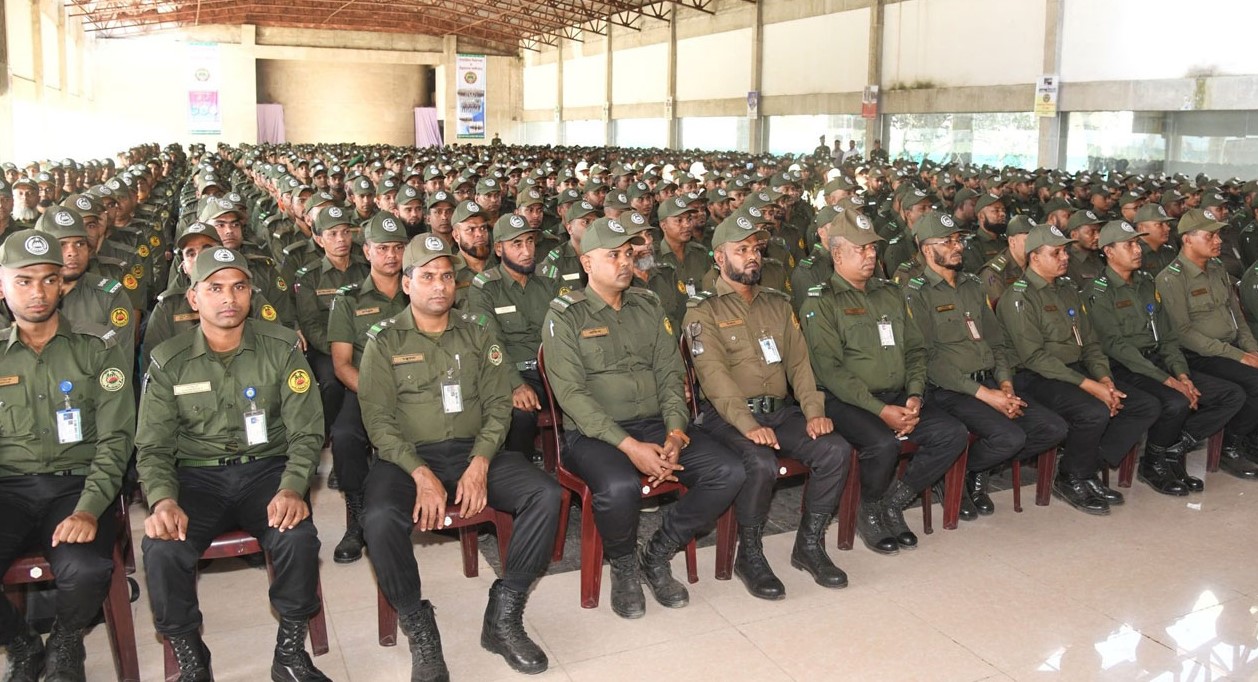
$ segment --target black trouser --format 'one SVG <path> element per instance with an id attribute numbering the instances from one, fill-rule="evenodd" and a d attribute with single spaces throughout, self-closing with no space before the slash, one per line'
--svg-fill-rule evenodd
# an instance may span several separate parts
<path id="1" fill-rule="evenodd" d="M 89 543 L 60 543 L 56 548 L 50 545 L 55 527 L 74 513 L 84 487 L 85 476 L 21 475 L 0 478 L 0 576 L 6 571 L 16 559 L 37 547 L 49 563 L 58 589 L 56 600 L 56 619 L 66 630 L 77 630 L 90 626 L 107 595 L 113 569 L 112 549 L 118 533 L 117 518 L 112 504 L 99 518 L 95 539 Z M 9 643 L 22 627 L 21 616 L 7 599 L 0 598 L 0 646 Z"/>
<path id="2" fill-rule="evenodd" d="M 309 348 L 306 355 L 319 387 L 320 394 L 324 410 L 324 432 L 325 436 L 331 433 L 332 427 L 341 409 L 346 391 L 345 387 L 336 376 L 331 356 L 313 348 Z"/>
<path id="3" fill-rule="evenodd" d="M 826 411 L 840 434 L 858 451 L 860 462 L 861 490 L 862 499 L 871 502 L 881 500 L 893 480 L 901 448 L 901 442 L 879 416 L 862 408 L 847 404 L 826 392 Z M 911 457 L 903 479 L 905 484 L 914 491 L 922 491 L 941 477 L 966 448 L 968 436 L 965 426 L 939 407 L 923 402 L 918 425 L 906 437 L 919 448 Z M 885 404 L 903 406 L 908 396 L 902 391 L 872 394 Z"/>
<path id="4" fill-rule="evenodd" d="M 616 447 L 601 440 L 582 435 L 575 428 L 565 431 L 566 447 L 563 456 L 564 466 L 584 480 L 593 493 L 595 522 L 604 542 L 605 554 L 610 560 L 633 552 L 636 545 L 642 493 L 641 474 L 626 455 Z M 688 489 L 663 517 L 661 531 L 668 542 L 681 546 L 711 525 L 728 508 L 743 485 L 745 475 L 740 460 L 700 429 L 692 429 L 688 434 L 691 444 L 682 450 L 679 462 L 684 468 L 675 475 Z M 632 437 L 643 442 L 663 444 L 666 436 L 665 425 L 661 417 L 624 422 L 619 425 Z"/>
<path id="5" fill-rule="evenodd" d="M 754 415 L 759 424 L 773 429 L 780 445 L 780 450 L 756 444 L 722 418 L 713 406 L 705 403 L 702 413 L 702 429 L 741 457 L 746 478 L 735 500 L 736 517 L 741 526 L 761 525 L 766 521 L 778 470 L 777 455 L 788 456 L 799 460 L 810 468 L 804 499 L 804 510 L 809 513 L 832 514 L 836 511 L 847 475 L 852 447 L 839 434 L 833 433 L 814 439 L 807 434 L 807 420 L 798 406 L 785 407 L 767 415 Z"/>
<path id="6" fill-rule="evenodd" d="M 341 408 L 333 421 L 331 430 L 332 440 L 333 469 L 341 491 L 347 493 L 355 493 L 363 490 L 369 467 L 371 454 L 371 445 L 363 423 L 359 400 L 357 393 L 346 390 Z"/>
<path id="7" fill-rule="evenodd" d="M 535 443 L 539 430 L 537 424 L 538 412 L 521 410 L 513 407 L 512 412 L 512 419 L 504 446 L 506 450 L 520 452 L 531 456 L 536 450 Z M 539 375 L 536 370 L 524 370 L 520 373 L 526 385 L 530 386 L 538 397 L 539 402 L 545 399 L 545 392 Z"/>
<path id="8" fill-rule="evenodd" d="M 1204 440 L 1219 430 L 1244 406 L 1246 399 L 1244 390 L 1237 384 L 1200 372 L 1190 372 L 1190 377 L 1200 394 L 1197 411 L 1190 411 L 1188 399 L 1179 392 L 1152 378 L 1132 372 L 1120 363 L 1112 362 L 1111 368 L 1115 377 L 1147 393 L 1160 402 L 1161 412 L 1148 433 L 1148 442 L 1163 447 L 1175 445 L 1183 433 L 1187 433 L 1197 440 Z"/>
<path id="9" fill-rule="evenodd" d="M 1065 420 L 1048 409 L 1025 396 L 1020 396 L 1027 404 L 1021 417 L 1010 419 L 976 397 L 934 386 L 929 392 L 930 401 L 963 423 L 978 439 L 969 446 L 967 468 L 971 472 L 987 471 L 1012 459 L 1022 460 L 1032 458 L 1061 443 L 1066 437 L 1068 428 Z M 999 390 L 997 383 L 990 379 L 980 383 L 988 388 Z"/>
<path id="10" fill-rule="evenodd" d="M 274 576 L 269 592 L 270 603 L 283 619 L 306 620 L 319 611 L 320 603 L 317 594 L 319 541 L 313 521 L 309 518 L 283 533 L 268 525 L 267 506 L 278 491 L 286 460 L 282 457 L 272 457 L 234 466 L 178 469 L 179 492 L 177 502 L 189 518 L 185 541 L 144 539 L 142 544 L 150 600 L 157 632 L 168 637 L 196 632 L 203 622 L 197 595 L 197 566 L 201 555 L 216 537 L 231 530 L 241 529 L 257 538 L 273 564 Z"/>
<path id="11" fill-rule="evenodd" d="M 1137 443 L 1157 418 L 1160 411 L 1158 403 L 1154 398 L 1125 382 L 1115 381 L 1116 387 L 1128 396 L 1123 400 L 1124 407 L 1112 419 L 1105 404 L 1077 386 L 1065 382 L 1048 379 L 1029 371 L 1019 371 L 1014 379 L 1015 390 L 1021 395 L 1025 394 L 1041 403 L 1064 419 L 1069 424 L 1059 465 L 1060 473 L 1086 478 L 1095 475 L 1104 462 L 1111 466 L 1117 466 L 1133 445 Z"/>
<path id="12" fill-rule="evenodd" d="M 1248 436 L 1258 428 L 1258 370 L 1240 362 L 1223 357 L 1204 357 L 1186 350 L 1184 354 L 1193 372 L 1194 383 L 1198 372 L 1239 385 L 1246 397 L 1242 406 L 1226 424 L 1228 434 L 1239 436 Z"/>
<path id="13" fill-rule="evenodd" d="M 503 564 L 503 581 L 515 591 L 525 592 L 546 569 L 553 551 L 561 505 L 561 488 L 554 479 L 532 464 L 520 453 L 505 451 L 499 453 L 491 460 L 487 476 L 487 502 L 493 509 L 514 515 L 513 527 L 507 555 Z M 419 570 L 411 537 L 415 524 L 412 517 L 418 489 L 410 474 L 391 462 L 381 461 L 371 469 L 366 481 L 366 502 L 362 524 L 377 582 L 389 601 L 400 614 L 420 610 L 422 596 Z M 458 481 L 466 469 L 473 440 L 453 440 L 440 443 L 417 446 L 416 451 L 447 489 L 447 505 L 453 505 Z"/>

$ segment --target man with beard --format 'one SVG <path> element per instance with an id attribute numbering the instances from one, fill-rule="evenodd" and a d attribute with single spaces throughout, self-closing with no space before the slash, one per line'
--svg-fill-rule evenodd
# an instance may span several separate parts
<path id="1" fill-rule="evenodd" d="M 546 217 L 544 206 L 545 199 L 541 192 L 531 187 L 518 193 L 514 213 L 525 219 L 530 229 L 538 231 L 535 248 L 538 261 L 560 244 L 560 240 L 554 235 L 546 231 L 544 224 Z"/>
<path id="2" fill-rule="evenodd" d="M 222 247 L 214 247 L 197 254 L 188 299 L 201 318 L 199 326 L 155 347 L 147 370 L 140 408 L 137 470 L 151 513 L 145 521 L 143 548 L 149 594 L 156 631 L 172 645 L 182 680 L 197 682 L 213 680 L 209 651 L 200 636 L 202 617 L 197 596 L 197 567 L 201 555 L 218 535 L 239 528 L 258 539 L 275 571 L 268 596 L 280 619 L 271 669 L 271 680 L 327 682 L 304 649 L 309 619 L 321 608 L 317 591 L 319 542 L 307 499 L 320 454 L 322 411 L 318 396 L 311 391 L 310 371 L 292 331 L 274 324 L 246 319 L 252 293 L 245 256 Z"/>
<path id="3" fill-rule="evenodd" d="M 966 520 L 994 513 L 994 506 L 987 490 L 992 471 L 1012 458 L 1027 459 L 1056 446 L 1066 437 L 1067 425 L 1061 418 L 1041 406 L 1016 395 L 1003 332 L 976 276 L 962 272 L 963 231 L 948 214 L 929 212 L 919 222 L 916 230 L 925 268 L 922 274 L 906 283 L 905 296 L 909 311 L 921 330 L 928 350 L 927 379 L 930 386 L 926 398 L 963 423 L 977 438 L 968 451 L 966 486 L 962 499 L 961 518 Z M 1016 216 L 1010 225 L 1030 223 L 1028 216 Z"/>
<path id="4" fill-rule="evenodd" d="M 11 211 L 11 216 L 17 229 L 27 229 L 33 226 L 40 216 L 38 208 L 39 198 L 38 187 L 34 181 L 27 177 L 23 177 L 14 182 L 12 186 L 14 205 Z"/>
<path id="5" fill-rule="evenodd" d="M 977 228 L 973 236 L 967 240 L 963 257 L 963 268 L 964 272 L 977 273 L 988 262 L 1007 247 L 1007 211 L 1003 199 L 990 193 L 984 193 L 976 201 L 974 214 L 977 220 Z"/>
<path id="6" fill-rule="evenodd" d="M 1023 215 L 1013 217 L 1006 230 L 1006 249 L 988 262 L 976 274 L 983 288 L 988 301 L 994 305 L 1011 285 L 1022 277 L 1025 271 L 1027 256 L 1025 250 L 1026 237 L 1037 225 L 1033 218 Z"/>
<path id="7" fill-rule="evenodd" d="M 320 260 L 298 270 L 297 279 L 293 286 L 297 318 L 307 344 L 307 356 L 318 384 L 324 410 L 324 433 L 329 434 L 333 423 L 341 409 L 345 388 L 337 376 L 331 356 L 331 348 L 328 336 L 328 318 L 332 302 L 342 286 L 359 282 L 369 274 L 371 268 L 362 254 L 355 251 L 351 232 L 353 213 L 334 206 L 321 211 L 315 221 L 315 240 L 325 253 Z"/>
<path id="8" fill-rule="evenodd" d="M 396 202 L 392 213 L 403 227 L 408 240 L 424 232 L 424 205 L 422 193 L 409 185 L 403 185 L 396 194 Z"/>
<path id="9" fill-rule="evenodd" d="M 677 281 L 672 267 L 660 264 L 655 260 L 654 234 L 646 217 L 634 211 L 625 214 L 625 221 L 620 223 L 629 233 L 642 238 L 642 243 L 634 243 L 633 286 L 650 290 L 660 298 L 660 302 L 671 325 L 679 329 L 685 313 L 687 297 L 683 286 Z"/>
<path id="10" fill-rule="evenodd" d="M 487 505 L 513 516 L 513 530 L 501 577 L 491 586 L 480 638 L 481 647 L 501 656 L 517 672 L 533 674 L 547 670 L 548 658 L 524 630 L 523 617 L 529 591 L 548 566 L 559 518 L 561 491 L 556 481 L 517 452 L 502 449 L 510 418 L 510 377 L 503 350 L 483 316 L 454 311 L 456 254 L 436 236 L 416 237 L 405 249 L 403 287 L 411 302 L 404 311 L 373 326 L 363 355 L 361 376 L 363 417 L 370 437 L 379 450 L 380 460 L 367 474 L 364 531 L 380 589 L 397 612 L 411 649 L 412 680 L 449 680 L 432 603 L 424 598 L 412 538 L 413 530 L 430 531 L 444 527 L 447 506 L 457 506 L 463 519 L 480 513 Z"/>
<path id="11" fill-rule="evenodd" d="M 688 300 L 684 327 L 703 397 L 701 428 L 741 457 L 746 479 L 735 500 L 739 537 L 734 572 L 754 597 L 773 600 L 785 598 L 785 587 L 774 574 L 763 551 L 762 539 L 778 469 L 777 454 L 800 459 L 811 471 L 791 559 L 792 566 L 809 573 L 820 586 L 835 588 L 847 586 L 847 575 L 832 563 L 824 549 L 824 533 L 838 505 L 849 464 L 851 446 L 834 432 L 834 424 L 826 417 L 824 396 L 817 389 L 804 340 L 787 294 L 759 286 L 761 255 L 759 244 L 768 234 L 743 215 L 725 219 L 715 230 L 713 244 L 720 277 L 713 290 L 702 292 Z"/>
<path id="12" fill-rule="evenodd" d="M 45 212 L 59 201 L 60 195 L 60 187 L 55 176 L 51 173 L 47 172 L 40 172 L 35 177 L 38 195 L 38 209 L 41 214 Z"/>
<path id="13" fill-rule="evenodd" d="M 565 227 L 569 236 L 568 240 L 552 249 L 547 255 L 540 274 L 560 282 L 559 295 L 585 286 L 585 272 L 580 264 L 582 239 L 588 226 L 598 217 L 598 209 L 588 201 L 580 200 L 570 204 L 565 214 Z"/>
<path id="14" fill-rule="evenodd" d="M 861 501 L 856 530 L 870 550 L 890 556 L 917 546 L 917 537 L 904 522 L 903 509 L 947 471 L 966 446 L 966 427 L 942 410 L 922 401 L 926 389 L 927 351 L 916 323 L 908 317 L 902 293 L 892 283 L 874 277 L 879 236 L 868 217 L 846 210 L 831 223 L 829 244 L 835 272 L 828 281 L 811 289 L 801 314 L 813 368 L 819 384 L 826 390 L 826 413 L 840 434 L 860 453 Z M 903 439 L 918 445 L 902 480 L 894 477 Z"/>
<path id="15" fill-rule="evenodd" d="M 1182 248 L 1178 256 L 1156 277 L 1156 287 L 1191 370 L 1239 384 L 1246 394 L 1244 406 L 1225 426 L 1221 467 L 1229 473 L 1244 479 L 1258 479 L 1258 446 L 1253 433 L 1258 426 L 1258 341 L 1245 323 L 1242 309 L 1225 268 L 1218 256 L 1223 244 L 1218 232 L 1225 226 L 1210 209 L 1191 209 L 1179 220 L 1178 231 L 1181 236 Z"/>
<path id="16" fill-rule="evenodd" d="M 0 401 L 6 405 L 6 427 L 0 435 L 0 572 L 7 571 L 13 561 L 35 547 L 46 557 L 58 578 L 54 623 L 46 645 L 8 600 L 0 600 L 0 644 L 8 646 L 4 680 L 34 682 L 47 673 L 47 680 L 86 680 L 83 632 L 93 624 L 107 593 L 113 570 L 112 551 L 118 532 L 115 508 L 134 434 L 135 403 L 128 387 L 130 360 L 117 344 L 118 330 L 83 320 L 71 320 L 58 311 L 63 264 L 49 236 L 31 229 L 12 233 L 0 249 L 0 285 L 14 324 L 2 332 L 6 349 L 0 362 Z"/>
<path id="17" fill-rule="evenodd" d="M 690 206 L 685 195 L 677 195 L 661 203 L 658 209 L 658 216 L 663 238 L 657 246 L 656 259 L 659 263 L 669 265 L 674 269 L 677 280 L 686 291 L 687 296 L 694 296 L 701 288 L 703 278 L 711 268 L 713 261 L 707 249 L 694 240 L 694 229 L 699 226 L 699 212 Z"/>
<path id="18" fill-rule="evenodd" d="M 1066 274 L 1078 289 L 1083 291 L 1091 281 L 1102 274 L 1105 266 L 1101 258 L 1098 243 L 1100 226 L 1105 222 L 1091 210 L 1086 209 L 1074 212 L 1063 233 L 1073 241 L 1069 246 L 1069 266 Z"/>
<path id="19" fill-rule="evenodd" d="M 428 231 L 439 238 L 448 245 L 455 246 L 451 220 L 455 207 L 459 203 L 451 194 L 444 190 L 438 190 L 429 194 L 426 201 L 426 220 Z"/>
<path id="20" fill-rule="evenodd" d="M 365 482 L 371 457 L 371 445 L 363 422 L 359 394 L 359 369 L 368 331 L 378 322 L 391 317 L 407 307 L 407 298 L 402 290 L 400 277 L 403 251 L 408 240 L 404 225 L 392 214 L 381 211 L 364 226 L 363 252 L 370 265 L 370 273 L 363 281 L 342 287 L 332 302 L 328 317 L 328 338 L 335 375 L 346 389 L 341 407 L 331 426 L 333 465 L 339 489 L 345 497 L 347 514 L 345 534 L 334 550 L 333 557 L 336 563 L 351 563 L 361 558 L 364 545 L 361 523 Z M 408 184 L 402 190 L 413 190 Z"/>
<path id="21" fill-rule="evenodd" d="M 1139 243 L 1141 247 L 1142 256 L 1139 269 L 1156 278 L 1159 273 L 1175 258 L 1178 252 L 1171 243 L 1171 218 L 1162 205 L 1150 202 L 1143 205 L 1137 212 L 1135 229 L 1141 234 Z"/>
<path id="22" fill-rule="evenodd" d="M 504 215 L 494 227 L 495 253 L 501 263 L 485 270 L 475 277 L 468 295 L 468 312 L 496 322 L 497 335 L 505 349 L 512 394 L 512 416 L 505 446 L 507 450 L 535 456 L 536 416 L 541 407 L 539 396 L 543 395 L 543 387 L 537 368 L 537 350 L 541 342 L 542 326 L 550 301 L 558 295 L 559 284 L 555 280 L 534 274 L 536 267 L 536 241 L 540 231 L 519 215 Z"/>
<path id="23" fill-rule="evenodd" d="M 13 220 L 14 198 L 12 185 L 4 179 L 0 179 L 0 241 L 10 233 L 22 228 L 17 227 Z"/>
<path id="24" fill-rule="evenodd" d="M 653 293 L 632 286 L 635 236 L 616 220 L 596 219 L 585 235 L 581 261 L 589 276 L 589 287 L 555 298 L 548 313 L 543 341 L 548 381 L 564 414 L 566 445 L 564 464 L 586 482 L 594 496 L 594 515 L 612 571 L 611 609 L 622 618 L 641 618 L 645 613 L 644 580 L 661 606 L 683 608 L 690 599 L 685 586 L 673 578 L 669 562 L 675 553 L 728 508 L 746 478 L 740 462 L 703 431 L 687 432 L 690 420 L 683 382 L 684 368 L 673 329 Z M 641 477 L 645 475 L 652 487 L 666 481 L 679 481 L 689 489 L 662 518 L 662 525 L 635 554 L 641 504 Z"/>
<path id="25" fill-rule="evenodd" d="M 452 219 L 452 235 L 460 253 L 461 259 L 456 265 L 456 286 L 457 300 L 455 306 L 461 310 L 466 309 L 468 293 L 474 278 L 486 269 L 497 265 L 490 239 L 491 235 L 491 226 L 482 208 L 475 201 L 461 201 L 455 210 Z"/>

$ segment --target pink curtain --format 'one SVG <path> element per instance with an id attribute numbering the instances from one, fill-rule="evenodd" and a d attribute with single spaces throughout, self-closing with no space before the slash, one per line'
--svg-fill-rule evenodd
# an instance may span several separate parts
<path id="1" fill-rule="evenodd" d="M 257 140 L 259 144 L 277 144 L 286 142 L 283 106 L 282 104 L 257 104 Z"/>
<path id="2" fill-rule="evenodd" d="M 442 135 L 438 121 L 436 108 L 414 108 L 415 124 L 415 146 L 419 148 L 442 145 Z"/>

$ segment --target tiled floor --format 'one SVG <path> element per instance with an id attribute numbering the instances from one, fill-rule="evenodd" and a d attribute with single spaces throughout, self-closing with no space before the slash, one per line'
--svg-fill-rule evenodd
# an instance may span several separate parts
<path id="1" fill-rule="evenodd" d="M 859 543 L 853 552 L 830 551 L 852 579 L 844 590 L 824 590 L 788 565 L 792 534 L 767 537 L 766 552 L 787 587 L 788 599 L 772 603 L 751 599 L 738 581 L 714 581 L 712 547 L 699 550 L 701 573 L 687 608 L 671 611 L 649 602 L 645 619 L 622 621 L 606 605 L 609 580 L 603 580 L 603 607 L 591 611 L 578 607 L 578 572 L 548 576 L 538 583 L 526 613 L 526 626 L 551 657 L 551 670 L 539 678 L 609 682 L 616 680 L 1183 680 L 1258 679 L 1258 552 L 1254 524 L 1258 507 L 1258 486 L 1220 473 L 1207 477 L 1207 492 L 1184 498 L 1161 497 L 1139 483 L 1128 492 L 1129 502 L 1107 518 L 1088 517 L 1058 502 L 1035 508 L 1031 487 L 1024 489 L 1025 512 L 1013 513 L 1011 491 L 996 493 L 997 515 L 922 537 L 921 548 L 892 558 L 873 555 Z M 380 648 L 375 641 L 375 588 L 368 560 L 341 567 L 330 560 L 343 526 L 343 507 L 335 491 L 317 490 L 314 501 L 324 544 L 322 574 L 331 650 L 315 662 L 334 680 L 409 680 L 409 659 L 404 639 L 397 648 Z M 200 590 L 216 675 L 219 682 L 267 680 L 275 627 L 266 602 L 266 574 L 231 559 L 203 574 Z M 478 646 L 480 620 L 494 572 L 482 558 L 480 578 L 463 578 L 457 542 L 421 535 L 417 542 L 426 596 L 435 603 L 453 679 L 483 681 L 524 679 Z M 143 679 L 161 680 L 162 659 L 145 596 L 134 606 Z M 89 635 L 89 679 L 113 680 L 113 667 L 102 626 Z M 920 532 L 921 516 L 909 513 L 910 525 Z M 1192 457 L 1199 476 L 1204 452 Z M 677 575 L 684 571 L 680 556 L 673 563 Z M 142 513 L 132 517 L 139 534 Z"/>

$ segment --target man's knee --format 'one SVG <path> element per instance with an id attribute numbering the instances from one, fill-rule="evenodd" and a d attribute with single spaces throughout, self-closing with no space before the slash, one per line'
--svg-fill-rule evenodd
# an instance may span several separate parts
<path id="1" fill-rule="evenodd" d="M 265 535 L 264 542 L 265 549 L 278 560 L 285 557 L 302 558 L 317 558 L 318 552 L 321 546 L 316 527 L 309 518 L 292 528 L 282 532 L 277 529 L 269 529 Z"/>
<path id="2" fill-rule="evenodd" d="M 362 514 L 361 523 L 367 543 L 372 544 L 382 543 L 391 537 L 402 537 L 409 538 L 414 526 L 411 508 L 406 508 L 389 500 L 367 494 L 365 498 L 365 504 Z"/>
<path id="3" fill-rule="evenodd" d="M 58 587 L 69 590 L 97 587 L 107 584 L 110 580 L 114 568 L 112 557 L 92 550 L 90 546 L 85 545 L 74 548 L 82 551 L 67 552 L 56 558 L 52 564 Z"/>
<path id="4" fill-rule="evenodd" d="M 778 467 L 774 451 L 766 447 L 744 448 L 741 453 L 744 470 L 744 481 L 749 485 L 765 484 L 766 482 L 770 485 L 776 480 Z"/>
<path id="5" fill-rule="evenodd" d="M 142 551 L 145 565 L 151 574 L 153 568 L 158 567 L 168 568 L 173 567 L 194 568 L 196 563 L 199 559 L 199 554 L 188 541 L 163 540 L 146 537 L 142 540 Z"/>

